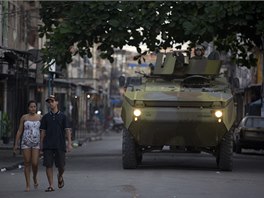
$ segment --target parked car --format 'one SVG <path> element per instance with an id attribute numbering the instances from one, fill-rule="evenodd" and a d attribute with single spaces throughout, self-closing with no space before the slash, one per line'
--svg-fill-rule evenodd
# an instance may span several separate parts
<path id="1" fill-rule="evenodd" d="M 240 122 L 237 128 L 235 128 L 234 133 L 234 151 L 237 153 L 241 153 L 241 149 L 243 148 L 248 149 L 253 149 L 257 150 L 264 149 L 264 117 L 258 116 L 245 116 Z"/>

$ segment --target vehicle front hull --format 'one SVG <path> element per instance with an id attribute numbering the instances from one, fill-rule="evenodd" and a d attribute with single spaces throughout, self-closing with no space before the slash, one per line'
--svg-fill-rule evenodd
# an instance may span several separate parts
<path id="1" fill-rule="evenodd" d="M 123 109 L 123 115 L 127 114 L 125 126 L 133 136 L 137 144 L 147 146 L 162 146 L 166 145 L 171 146 L 181 146 L 204 147 L 215 147 L 220 143 L 222 138 L 230 129 L 229 122 L 233 122 L 227 117 L 228 113 L 226 109 L 222 109 L 225 116 L 224 118 L 216 118 L 213 113 L 216 110 L 209 108 L 208 109 L 202 108 L 173 108 L 167 107 L 143 108 L 141 109 L 142 113 L 140 117 L 139 116 L 136 122 L 129 112 L 133 112 L 131 105 L 128 109 Z"/>
<path id="2" fill-rule="evenodd" d="M 218 145 L 222 137 L 227 131 L 224 125 L 214 122 L 203 122 L 195 121 L 189 122 L 185 121 L 169 122 L 160 122 L 140 121 L 136 123 L 134 121 L 129 128 L 129 130 L 133 135 L 136 141 L 139 145 L 156 146 L 162 146 L 166 145 L 171 146 L 182 146 L 205 147 L 210 147 Z"/>

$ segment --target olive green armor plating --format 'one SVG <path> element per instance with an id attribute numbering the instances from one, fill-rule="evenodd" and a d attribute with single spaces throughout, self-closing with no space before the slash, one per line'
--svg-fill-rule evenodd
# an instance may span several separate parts
<path id="1" fill-rule="evenodd" d="M 215 155 L 220 169 L 225 170 L 232 170 L 232 140 L 231 135 L 233 124 L 235 120 L 236 112 L 232 94 L 226 79 L 220 72 L 221 64 L 220 60 L 211 60 L 204 58 L 196 59 L 189 58 L 188 52 L 180 51 L 182 52 L 161 53 L 157 55 L 157 60 L 153 71 L 150 76 L 144 76 L 141 83 L 136 85 L 130 84 L 126 84 L 126 90 L 123 101 L 121 116 L 124 122 L 123 141 L 123 168 L 134 168 L 142 161 L 142 153 L 158 149 L 161 151 L 164 146 L 169 146 L 172 153 L 177 148 L 184 148 L 183 151 L 206 151 Z M 129 158 L 135 158 L 134 161 Z"/>

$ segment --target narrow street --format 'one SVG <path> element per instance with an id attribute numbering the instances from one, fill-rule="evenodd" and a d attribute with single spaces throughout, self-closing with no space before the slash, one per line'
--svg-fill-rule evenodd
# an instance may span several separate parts
<path id="1" fill-rule="evenodd" d="M 167 198 L 223 198 L 235 197 L 246 198 L 262 198 L 264 193 L 263 183 L 264 185 L 264 153 L 260 152 L 256 153 L 252 151 L 241 154 L 234 154 L 234 167 L 232 172 L 222 172 L 217 169 L 214 157 L 208 154 L 189 154 L 185 153 L 171 154 L 160 154 L 156 153 L 143 155 L 143 164 L 134 170 L 123 170 L 121 158 L 121 134 L 111 132 L 103 135 L 102 140 L 89 142 L 84 143 L 81 147 L 76 148 L 67 156 L 67 166 L 64 178 L 65 182 L 65 186 L 62 190 L 57 188 L 50 194 L 44 192 L 48 184 L 45 173 L 45 169 L 40 164 L 39 177 L 39 189 L 33 189 L 28 193 L 24 192 L 25 185 L 23 169 L 17 169 L 0 173 L 0 197 L 11 198 L 17 197 L 21 198 L 54 196 L 58 198 L 62 197 L 123 198 L 147 198 L 151 197 L 158 198 L 162 197 Z M 55 184 L 58 183 L 54 175 Z"/>

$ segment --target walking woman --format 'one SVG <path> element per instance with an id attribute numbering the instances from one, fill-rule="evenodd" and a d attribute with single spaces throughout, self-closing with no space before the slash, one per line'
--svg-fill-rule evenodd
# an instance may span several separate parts
<path id="1" fill-rule="evenodd" d="M 33 100 L 32 100 L 28 102 L 28 114 L 24 114 L 20 119 L 19 127 L 17 132 L 14 146 L 13 151 L 15 152 L 17 151 L 21 136 L 22 136 L 21 143 L 21 147 L 23 155 L 24 163 L 24 173 L 26 181 L 26 187 L 25 191 L 28 192 L 30 191 L 30 176 L 31 168 L 32 166 L 33 177 L 34 187 L 37 188 L 38 186 L 38 181 L 37 177 L 39 160 L 40 138 L 40 129 L 39 131 L 41 116 L 36 113 L 37 111 L 37 106 L 35 101 Z"/>

